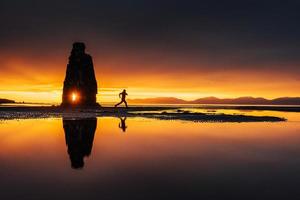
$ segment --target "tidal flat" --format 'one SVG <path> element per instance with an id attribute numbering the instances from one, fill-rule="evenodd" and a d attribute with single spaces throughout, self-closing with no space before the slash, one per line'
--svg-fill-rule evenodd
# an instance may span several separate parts
<path id="1" fill-rule="evenodd" d="M 300 113 L 294 112 L 251 110 L 237 110 L 209 108 L 205 109 L 194 107 L 132 108 L 126 109 L 103 108 L 99 110 L 59 110 L 51 108 L 0 108 L 1 119 L 0 124 L 0 158 L 1 166 L 0 175 L 1 199 L 138 199 L 275 199 L 282 199 L 286 197 L 299 195 L 300 165 Z M 215 119 L 218 115 L 227 117 L 234 121 L 219 121 Z M 274 117 L 286 120 L 270 121 L 265 120 L 265 116 Z M 235 120 L 234 116 L 240 118 L 247 115 L 248 121 Z M 215 120 L 202 120 L 210 115 Z M 257 121 L 249 121 L 249 116 L 262 118 L 253 118 Z M 190 119 L 196 116 L 201 120 Z"/>
<path id="2" fill-rule="evenodd" d="M 137 117 L 154 118 L 164 120 L 177 120 L 205 122 L 277 122 L 287 120 L 283 117 L 271 116 L 267 115 L 263 116 L 258 116 L 246 114 L 227 113 L 211 112 L 212 107 L 203 107 L 197 108 L 196 106 L 193 110 L 182 107 L 144 107 L 116 108 L 112 107 L 90 108 L 68 108 L 68 109 L 57 106 L 38 106 L 32 107 L 28 106 L 20 107 L 15 107 L 12 106 L 8 107 L 0 107 L 0 120 L 19 119 L 44 118 L 55 118 L 59 117 L 72 118 L 103 117 L 105 116 L 118 117 L 122 116 L 125 117 Z M 218 110 L 222 109 L 229 109 L 231 108 L 217 107 L 213 108 Z M 236 107 L 230 109 L 241 110 L 253 110 L 251 109 L 240 109 Z"/>

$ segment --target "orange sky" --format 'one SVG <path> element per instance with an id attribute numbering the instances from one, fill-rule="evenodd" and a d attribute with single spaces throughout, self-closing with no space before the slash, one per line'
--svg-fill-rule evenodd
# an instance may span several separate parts
<path id="1" fill-rule="evenodd" d="M 129 94 L 129 98 L 166 97 L 176 97 L 188 100 L 192 100 L 201 97 L 211 96 L 222 97 L 230 97 L 249 96 L 271 98 L 287 96 L 300 96 L 300 81 L 297 74 L 276 70 L 270 71 L 269 69 L 255 70 L 251 70 L 251 68 L 241 69 L 236 68 L 232 69 L 224 66 L 224 70 L 220 69 L 216 70 L 197 70 L 197 67 L 184 70 L 179 70 L 175 67 L 183 68 L 183 63 L 175 59 L 163 60 L 159 60 L 155 57 L 155 62 L 147 60 L 137 59 L 133 56 L 119 55 L 105 57 L 104 59 L 96 53 L 93 57 L 99 90 L 97 98 L 99 102 L 114 102 L 118 101 L 118 94 L 121 89 L 126 88 Z M 13 99 L 17 101 L 57 103 L 61 102 L 61 93 L 65 70 L 67 62 L 68 51 L 67 48 L 65 53 L 61 55 L 51 55 L 53 59 L 45 58 L 41 58 L 32 60 L 29 56 L 7 56 L 1 59 L 2 67 L 0 74 L 0 98 L 6 98 Z M 201 67 L 205 69 L 213 68 L 210 64 L 205 62 Z M 189 61 L 189 65 L 201 65 L 201 62 L 194 63 Z"/>
<path id="2" fill-rule="evenodd" d="M 22 101 L 60 103 L 61 93 L 66 67 L 73 42 L 85 42 L 87 52 L 93 57 L 99 90 L 98 102 L 117 102 L 120 89 L 127 88 L 130 98 L 161 97 L 161 96 L 176 97 L 188 100 L 209 96 L 224 97 L 234 97 L 247 96 L 271 98 L 288 96 L 292 97 L 300 96 L 300 43 L 299 36 L 300 32 L 298 3 L 284 3 L 265 0 L 244 2 L 236 0 L 218 1 L 126 1 L 122 0 L 106 1 L 87 0 L 83 1 L 31 1 L 20 1 L 2 0 L 0 8 L 0 98 L 7 98 Z"/>

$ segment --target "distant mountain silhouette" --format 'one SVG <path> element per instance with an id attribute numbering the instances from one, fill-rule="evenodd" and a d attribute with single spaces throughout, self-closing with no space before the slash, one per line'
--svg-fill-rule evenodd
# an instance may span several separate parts
<path id="1" fill-rule="evenodd" d="M 177 98 L 171 97 L 159 97 L 155 98 L 137 99 L 128 99 L 128 102 L 132 104 L 132 103 L 141 104 L 243 104 L 264 105 L 300 105 L 300 97 L 283 97 L 270 100 L 263 98 L 259 97 L 259 98 L 252 97 L 248 96 L 250 97 L 229 98 L 225 98 L 223 99 L 215 97 L 208 97 L 196 99 L 197 100 L 188 101 Z"/>
<path id="2" fill-rule="evenodd" d="M 191 102 L 191 103 L 200 104 L 269 104 L 271 103 L 270 100 L 269 100 L 262 98 L 246 97 L 232 98 L 234 99 L 229 98 L 221 99 L 214 97 L 208 97 L 206 98 L 202 98 L 192 101 Z"/>
<path id="3" fill-rule="evenodd" d="M 1 99 L 0 97 L 0 104 L 3 103 L 15 103 L 15 101 L 13 100 L 5 99 Z"/>
<path id="4" fill-rule="evenodd" d="M 136 103 L 153 104 L 186 104 L 190 102 L 184 100 L 172 97 L 156 97 L 158 98 L 153 98 L 137 99 L 128 99 L 128 102 L 132 103 Z"/>

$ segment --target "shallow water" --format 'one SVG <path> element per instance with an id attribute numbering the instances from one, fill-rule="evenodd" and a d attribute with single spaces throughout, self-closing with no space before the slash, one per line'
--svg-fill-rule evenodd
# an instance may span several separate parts
<path id="1" fill-rule="evenodd" d="M 7 199 L 182 199 L 297 199 L 300 194 L 298 188 L 300 181 L 300 113 L 293 113 L 270 111 L 243 111 L 243 113 L 251 112 L 251 115 L 268 115 L 288 118 L 288 122 L 228 123 L 200 123 L 139 118 L 127 118 L 123 123 L 119 118 L 105 117 L 76 120 L 64 120 L 59 118 L 49 119 L 35 119 L 0 121 L 0 199 Z M 216 112 L 229 112 L 233 113 L 242 111 L 217 110 Z"/>

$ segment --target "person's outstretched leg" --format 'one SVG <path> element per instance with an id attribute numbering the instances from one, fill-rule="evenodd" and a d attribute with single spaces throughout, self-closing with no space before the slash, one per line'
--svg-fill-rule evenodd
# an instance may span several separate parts
<path id="1" fill-rule="evenodd" d="M 122 101 L 118 103 L 114 106 L 116 107 L 122 103 Z"/>
<path id="2" fill-rule="evenodd" d="M 126 106 L 127 109 L 128 107 L 126 100 L 124 100 L 124 102 Z"/>

